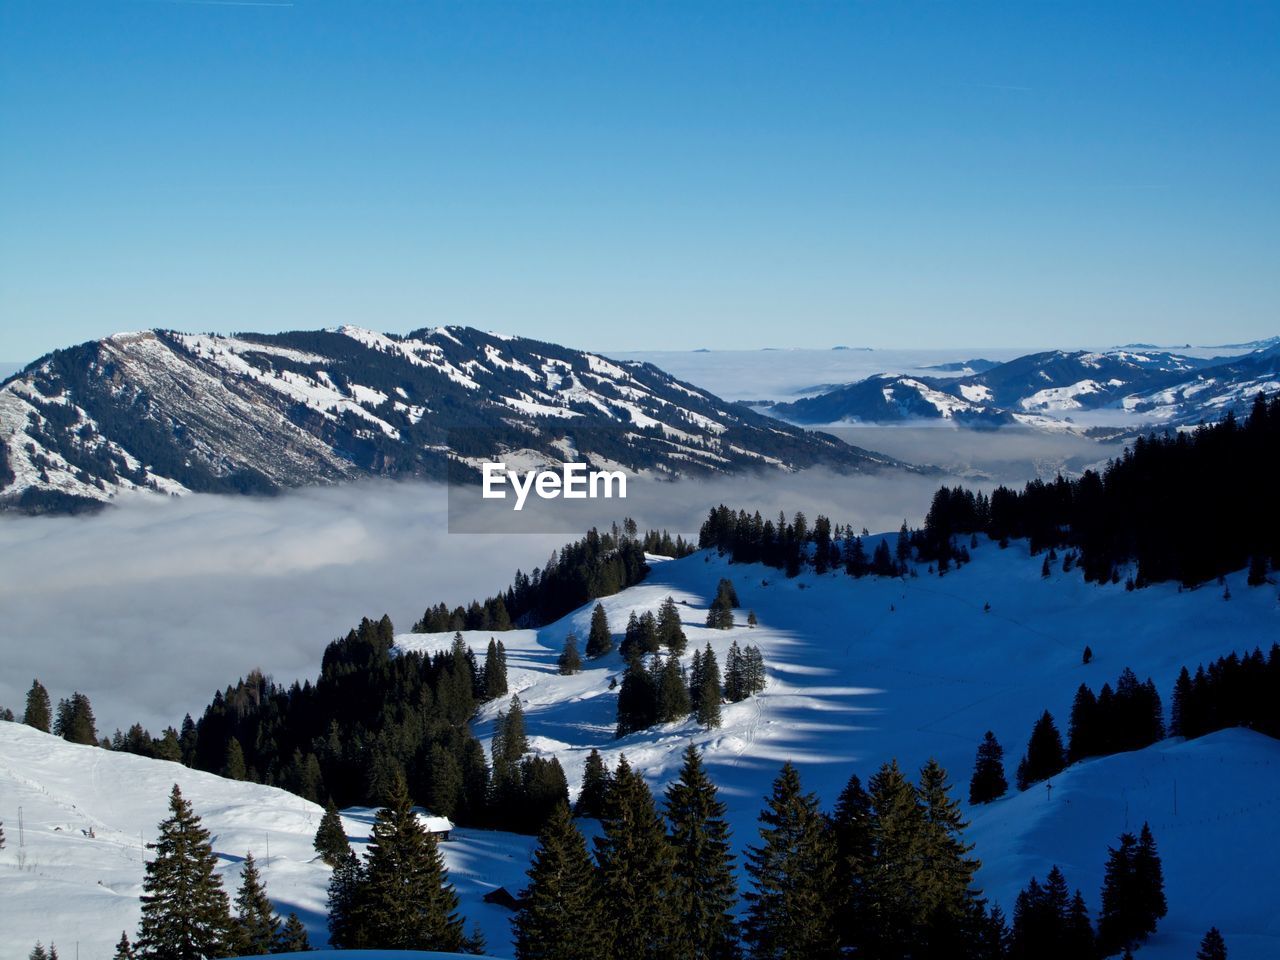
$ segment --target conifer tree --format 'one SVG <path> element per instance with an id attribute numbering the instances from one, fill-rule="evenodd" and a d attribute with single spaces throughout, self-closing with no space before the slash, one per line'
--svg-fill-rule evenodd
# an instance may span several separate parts
<path id="1" fill-rule="evenodd" d="M 339 813 L 331 800 L 327 805 L 313 842 L 313 847 L 325 863 L 331 867 L 335 867 L 352 851 Z"/>
<path id="2" fill-rule="evenodd" d="M 597 819 L 602 816 L 605 798 L 610 778 L 610 774 L 598 750 L 593 748 L 585 761 L 583 778 L 581 787 L 574 810 L 575 816 Z"/>
<path id="3" fill-rule="evenodd" d="M 973 805 L 990 802 L 1004 795 L 1008 788 L 1003 766 L 1003 750 L 992 731 L 987 731 L 982 742 L 978 747 L 974 770 L 969 787 L 969 803 Z"/>
<path id="4" fill-rule="evenodd" d="M 1074 698 L 1068 729 L 1068 760 L 1073 763 L 1085 758 L 1102 753 L 1102 739 L 1100 727 L 1102 719 L 1099 715 L 1098 701 L 1090 688 L 1085 684 L 1081 684 Z"/>
<path id="5" fill-rule="evenodd" d="M 285 920 L 272 953 L 283 953 L 306 952 L 312 950 L 306 929 L 295 912 L 291 912 Z"/>
<path id="6" fill-rule="evenodd" d="M 675 854 L 674 868 L 675 888 L 681 920 L 678 927 L 682 943 L 681 956 L 696 960 L 732 960 L 737 954 L 737 933 L 733 910 L 737 894 L 725 804 L 718 799 L 717 789 L 708 777 L 697 748 L 691 745 L 685 749 L 680 776 L 666 789 L 665 810 L 670 829 L 670 842 Z"/>
<path id="7" fill-rule="evenodd" d="M 754 629 L 758 624 L 758 619 L 753 609 L 748 611 L 747 621 L 748 627 Z"/>
<path id="8" fill-rule="evenodd" d="M 364 928 L 366 918 L 361 902 L 366 876 L 364 866 L 353 852 L 349 852 L 335 867 L 329 881 L 327 907 L 330 942 L 333 947 L 340 949 L 358 949 L 368 945 Z"/>
<path id="9" fill-rule="evenodd" d="M 413 809 L 405 782 L 402 776 L 395 783 L 387 806 L 377 811 L 367 856 L 366 876 L 359 897 L 368 948 L 458 952 L 463 943 L 464 922 L 457 914 L 458 896 L 448 879 L 436 839 L 429 833 Z"/>
<path id="10" fill-rule="evenodd" d="M 772 792 L 760 817 L 761 845 L 748 848 L 746 869 L 753 887 L 745 896 L 749 906 L 743 933 L 753 958 L 811 958 L 817 960 L 835 956 L 838 948 L 832 892 L 836 875 L 835 852 L 814 795 L 803 792 L 797 769 L 788 761 L 774 782 Z"/>
<path id="11" fill-rule="evenodd" d="M 508 688 L 507 668 L 504 644 L 491 637 L 487 648 L 483 670 L 485 699 L 492 700 L 507 694 Z"/>
<path id="12" fill-rule="evenodd" d="M 867 882 L 874 893 L 872 908 L 863 935 L 873 946 L 873 952 L 897 949 L 909 950 L 920 936 L 926 919 L 918 908 L 917 891 L 920 881 L 926 825 L 924 810 L 917 792 L 902 773 L 896 762 L 892 761 L 881 767 L 867 785 L 872 804 L 871 837 L 874 858 Z"/>
<path id="13" fill-rule="evenodd" d="M 721 682 L 719 668 L 714 652 L 708 643 L 702 655 L 694 654 L 698 658 L 696 675 L 691 680 L 691 696 L 696 719 L 700 725 L 708 728 L 719 727 L 721 723 Z"/>
<path id="14" fill-rule="evenodd" d="M 1065 756 L 1060 735 L 1051 714 L 1046 710 L 1035 725 L 1028 743 L 1027 751 L 1017 768 L 1017 784 L 1019 790 L 1026 790 L 1029 786 L 1050 778 L 1065 768 Z"/>
<path id="15" fill-rule="evenodd" d="M 615 736 L 619 738 L 653 725 L 657 716 L 657 692 L 653 677 L 638 658 L 630 661 L 622 681 L 617 702 L 617 720 Z"/>
<path id="16" fill-rule="evenodd" d="M 244 755 L 240 742 L 237 738 L 233 737 L 227 742 L 226 755 L 222 775 L 228 779 L 243 781 L 247 779 L 247 773 Z"/>
<path id="17" fill-rule="evenodd" d="M 113 956 L 113 960 L 134 960 L 134 952 L 126 931 L 122 931 L 120 940 L 117 943 Z"/>
<path id="18" fill-rule="evenodd" d="M 1148 823 L 1144 822 L 1139 834 L 1138 842 L 1134 855 L 1133 864 L 1137 911 L 1143 922 L 1143 935 L 1154 933 L 1158 922 L 1167 915 L 1167 904 L 1164 888 L 1163 870 L 1154 839 Z"/>
<path id="19" fill-rule="evenodd" d="M 253 956 L 272 952 L 280 931 L 280 923 L 268 898 L 251 851 L 246 856 L 241 869 L 241 883 L 235 899 L 235 912 L 229 944 L 240 956 Z"/>
<path id="20" fill-rule="evenodd" d="M 46 688 L 37 679 L 33 679 L 31 687 L 27 695 L 26 707 L 22 723 L 46 733 L 50 732 L 52 721 L 50 698 Z"/>
<path id="21" fill-rule="evenodd" d="M 433 743 L 428 753 L 426 787 L 423 799 L 432 813 L 449 818 L 454 817 L 464 802 L 464 788 L 462 771 L 453 751 L 441 743 Z"/>
<path id="22" fill-rule="evenodd" d="M 582 661 L 577 648 L 577 638 L 572 632 L 566 636 L 563 649 L 558 659 L 557 665 L 559 675 L 572 675 L 581 671 Z"/>
<path id="23" fill-rule="evenodd" d="M 724 677 L 724 698 L 731 703 L 739 702 L 749 696 L 745 661 L 736 640 L 731 643 L 726 657 Z"/>
<path id="24" fill-rule="evenodd" d="M 1068 958 L 1089 958 L 1096 955 L 1096 940 L 1086 904 L 1080 891 L 1076 890 L 1069 907 L 1065 921 L 1062 940 L 1064 956 Z"/>
<path id="25" fill-rule="evenodd" d="M 835 893 L 837 925 L 841 948 L 856 955 L 862 946 L 869 913 L 870 894 L 868 882 L 873 862 L 872 811 L 871 799 L 857 775 L 853 774 L 839 795 L 831 819 L 831 829 L 836 861 L 836 886 Z"/>
<path id="26" fill-rule="evenodd" d="M 672 654 L 678 656 L 684 653 L 687 645 L 687 639 L 683 630 L 678 607 L 672 597 L 668 596 L 660 606 L 657 621 L 658 640 Z"/>
<path id="27" fill-rule="evenodd" d="M 95 719 L 88 696 L 77 691 L 68 699 L 63 699 L 59 703 L 53 731 L 69 742 L 88 745 L 98 745 Z"/>
<path id="28" fill-rule="evenodd" d="M 933 922 L 943 918 L 950 924 L 958 925 L 966 914 L 970 887 L 979 863 L 967 857 L 974 847 L 963 842 L 962 835 L 968 824 L 960 817 L 959 802 L 950 797 L 950 786 L 946 772 L 936 760 L 930 759 L 921 770 L 918 792 L 923 810 L 924 827 L 921 834 L 921 849 L 923 856 L 923 867 L 918 878 L 916 896 L 918 906 Z"/>
<path id="29" fill-rule="evenodd" d="M 522 905 L 513 922 L 517 960 L 594 960 L 608 955 L 609 932 L 601 922 L 602 906 L 599 883 L 583 838 L 570 819 L 567 806 L 559 804 L 543 827 L 527 873 L 529 884 L 522 895 Z"/>
<path id="30" fill-rule="evenodd" d="M 1216 927 L 1211 927 L 1203 937 L 1196 955 L 1196 960 L 1227 960 L 1227 950 L 1223 936 Z"/>
<path id="31" fill-rule="evenodd" d="M 767 684 L 767 677 L 763 657 L 758 647 L 748 644 L 743 651 L 743 669 L 744 681 L 747 695 L 751 695 L 764 690 Z"/>
<path id="32" fill-rule="evenodd" d="M 675 889 L 673 853 L 649 789 L 641 776 L 633 771 L 622 757 L 615 771 L 606 794 L 602 834 L 595 842 L 603 905 L 602 916 L 613 935 L 613 960 L 655 960 L 672 954 L 676 942 L 679 902 Z"/>
<path id="33" fill-rule="evenodd" d="M 588 637 L 586 649 L 586 656 L 593 659 L 612 651 L 613 645 L 607 615 L 602 605 L 598 602 L 592 612 L 590 631 Z"/>
<path id="34" fill-rule="evenodd" d="M 146 865 L 142 896 L 141 919 L 134 955 L 145 960 L 195 960 L 225 956 L 231 925 L 229 902 L 215 871 L 217 859 L 212 849 L 209 833 L 175 783 L 170 796 L 170 816 L 160 823 L 158 840 L 147 847 L 156 854 Z"/>
<path id="35" fill-rule="evenodd" d="M 677 657 L 669 656 L 657 672 L 657 686 L 656 719 L 661 723 L 681 720 L 688 716 L 691 711 L 690 698 L 685 676 Z"/>

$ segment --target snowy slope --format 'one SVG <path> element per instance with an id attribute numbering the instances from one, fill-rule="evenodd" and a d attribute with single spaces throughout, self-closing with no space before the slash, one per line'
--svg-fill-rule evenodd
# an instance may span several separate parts
<path id="1" fill-rule="evenodd" d="M 699 743 L 728 804 L 739 847 L 751 842 L 762 797 L 782 761 L 791 759 L 828 808 L 852 771 L 865 778 L 892 756 L 913 771 L 933 754 L 948 768 L 963 798 L 976 744 L 990 727 L 1004 745 L 1010 778 L 1035 718 L 1048 707 L 1064 729 L 1075 688 L 1084 680 L 1096 689 L 1130 665 L 1167 695 L 1178 668 L 1280 638 L 1280 608 L 1275 587 L 1251 588 L 1232 576 L 1230 602 L 1214 587 L 1180 592 L 1172 585 L 1136 591 L 1085 585 L 1076 573 L 1040 579 L 1040 563 L 1017 542 L 1007 550 L 983 541 L 970 565 L 945 576 L 890 581 L 807 574 L 790 581 L 761 566 L 735 566 L 705 552 L 677 561 L 655 560 L 647 582 L 602 601 L 617 632 L 632 610 L 654 609 L 668 593 L 680 602 L 691 651 L 710 640 L 722 660 L 731 639 L 758 644 L 764 652 L 770 680 L 763 694 L 724 709 L 724 726 L 707 732 L 686 721 L 613 740 L 616 694 L 607 683 L 623 667 L 616 653 L 575 677 L 558 677 L 554 662 L 568 630 L 587 636 L 589 607 L 543 629 L 504 632 L 511 686 L 524 702 L 533 749 L 559 757 L 575 790 L 589 749 L 599 747 L 612 764 L 621 752 L 660 789 L 675 772 L 685 744 Z M 1273 814 L 1280 802 L 1280 743 L 1243 731 L 1226 731 L 1187 744 L 1171 740 L 1143 751 L 1089 761 L 1057 777 L 1051 799 L 1040 787 L 968 813 L 982 868 L 978 882 L 1007 909 L 1028 878 L 1058 863 L 1095 911 L 1106 849 L 1123 830 L 1150 820 L 1166 866 L 1170 913 L 1145 957 L 1187 957 L 1210 924 L 1224 929 L 1234 960 L 1259 960 L 1280 955 L 1272 866 L 1280 857 L 1280 834 Z M 229 858 L 272 851 L 266 882 L 283 909 L 298 909 L 317 931 L 326 870 L 312 859 L 311 843 L 319 808 L 269 788 L 228 781 L 163 763 L 68 745 L 11 724 L 0 724 L 0 812 L 10 844 L 0 855 L 0 903 L 16 902 L 18 945 L 0 947 L 0 960 L 22 956 L 36 938 L 104 944 L 135 923 L 141 867 L 138 833 L 151 837 L 173 780 L 180 782 L 217 836 L 217 850 Z M 444 849 L 468 919 L 482 921 L 494 956 L 508 955 L 506 912 L 477 902 L 495 884 L 519 888 L 531 839 L 463 829 Z M 755 609 L 761 626 L 721 632 L 700 627 L 720 576 L 731 577 L 746 608 Z M 433 650 L 448 644 L 452 635 L 401 635 L 401 648 Z M 17 806 L 25 811 L 29 871 L 17 871 Z M 349 811 L 348 833 L 365 836 L 369 811 Z M 489 704 L 476 725 L 486 740 L 501 704 Z M 481 653 L 491 634 L 473 631 L 464 636 Z M 1086 642 L 1096 654 L 1089 667 L 1079 663 Z"/>
<path id="2" fill-rule="evenodd" d="M 708 732 L 687 721 L 612 739 L 617 695 L 607 685 L 623 668 L 617 653 L 573 678 L 557 676 L 554 663 L 567 632 L 587 636 L 589 607 L 543 629 L 504 633 L 511 687 L 523 701 L 533 748 L 558 756 L 575 788 L 587 753 L 597 746 L 612 765 L 621 752 L 659 788 L 678 771 L 679 754 L 690 741 L 703 746 L 709 769 L 727 797 L 739 846 L 752 841 L 762 795 L 784 759 L 799 764 L 806 784 L 829 806 L 852 771 L 865 779 L 892 756 L 913 771 L 934 755 L 945 765 L 964 798 L 976 746 L 987 728 L 1005 745 L 1009 780 L 1037 715 L 1050 708 L 1065 733 L 1072 696 L 1082 681 L 1098 689 L 1130 664 L 1143 680 L 1151 675 L 1166 699 L 1179 667 L 1280 639 L 1280 612 L 1275 587 L 1252 589 L 1230 577 L 1233 599 L 1226 603 L 1214 586 L 1180 593 L 1172 584 L 1129 593 L 1120 588 L 1085 585 L 1077 573 L 1040 579 L 1040 564 L 1018 542 L 1006 550 L 987 542 L 975 549 L 973 563 L 942 578 L 854 581 L 843 573 L 786 580 L 776 569 L 734 565 L 708 554 L 657 563 L 645 583 L 602 601 L 616 632 L 632 611 L 653 610 L 668 593 L 680 604 L 691 651 L 710 640 L 721 662 L 732 639 L 761 646 L 770 680 L 763 694 L 725 709 L 723 727 Z M 1233 730 L 1185 745 L 1169 741 L 1136 754 L 1104 758 L 1071 769 L 1048 807 L 1039 789 L 973 813 L 976 853 L 987 865 L 978 880 L 1007 909 L 1028 878 L 1059 862 L 1096 911 L 1105 851 L 1123 829 L 1150 820 L 1166 860 L 1172 915 L 1148 955 L 1190 955 L 1204 930 L 1214 923 L 1228 932 L 1235 958 L 1280 954 L 1280 930 L 1271 919 L 1275 883 L 1241 865 L 1280 857 L 1280 834 L 1267 819 L 1255 825 L 1243 813 L 1280 802 L 1280 743 Z M 744 607 L 756 610 L 761 626 L 716 632 L 700 626 L 721 575 L 732 578 Z M 1202 841 L 1190 827 L 1214 816 L 1220 783 L 1236 791 L 1209 834 L 1218 857 L 1200 865 Z M 448 645 L 451 634 L 399 636 L 403 648 L 433 650 Z M 489 704 L 477 729 L 487 739 L 500 704 Z M 1180 820 L 1169 814 L 1173 779 L 1178 780 Z M 463 634 L 481 655 L 490 633 Z M 1092 665 L 1080 664 L 1086 642 L 1096 654 Z"/>
<path id="3" fill-rule="evenodd" d="M 317 859 L 311 844 L 324 809 L 279 789 L 224 779 L 175 764 L 68 743 L 19 724 L 0 722 L 0 818 L 4 824 L 7 845 L 0 852 L 0 903 L 4 917 L 0 960 L 23 960 L 37 940 L 56 943 L 62 957 L 74 957 L 77 943 L 83 960 L 110 957 L 122 929 L 133 935 L 138 922 L 145 841 L 154 840 L 158 823 L 167 815 L 167 795 L 176 781 L 212 833 L 224 886 L 232 894 L 239 882 L 239 864 L 248 850 L 258 859 L 269 894 L 282 914 L 295 910 L 307 926 L 314 945 L 324 945 L 327 936 L 324 911 L 329 868 Z M 496 832 L 457 830 L 442 848 L 450 874 L 462 897 L 468 925 L 479 921 L 489 941 L 505 952 L 509 912 L 482 902 L 482 895 L 500 885 L 520 888 L 532 845 L 531 838 Z M 348 835 L 358 853 L 363 851 L 373 816 L 371 810 L 355 809 L 342 812 Z"/>

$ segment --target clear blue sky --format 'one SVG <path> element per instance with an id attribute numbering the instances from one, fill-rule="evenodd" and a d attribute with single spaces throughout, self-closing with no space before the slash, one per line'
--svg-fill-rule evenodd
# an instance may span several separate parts
<path id="1" fill-rule="evenodd" d="M 0 5 L 0 360 L 28 360 L 53 347 L 143 326 L 206 330 L 311 328 L 349 322 L 395 332 L 438 323 L 464 323 L 600 349 L 860 345 L 1018 345 L 1241 340 L 1280 332 L 1280 3 L 880 3 L 356 2 L 352 0 L 4 0 Z"/>

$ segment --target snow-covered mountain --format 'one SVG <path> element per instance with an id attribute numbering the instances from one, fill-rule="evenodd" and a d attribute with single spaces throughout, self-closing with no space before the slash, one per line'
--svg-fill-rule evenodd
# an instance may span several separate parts
<path id="1" fill-rule="evenodd" d="M 933 755 L 949 770 L 961 798 L 983 732 L 997 733 L 1011 775 L 1036 718 L 1047 707 L 1064 729 L 1073 695 L 1082 681 L 1097 690 L 1127 666 L 1155 682 L 1166 702 L 1177 670 L 1276 638 L 1280 615 L 1276 587 L 1246 587 L 1243 574 L 1230 576 L 1231 600 L 1216 586 L 1181 591 L 1170 583 L 1135 591 L 1085 584 L 1078 571 L 1041 578 L 1040 562 L 1017 540 L 1006 549 L 985 540 L 973 551 L 973 562 L 941 578 L 865 579 L 807 571 L 792 580 L 765 566 L 736 565 L 705 551 L 674 562 L 654 558 L 647 581 L 602 601 L 616 632 L 632 611 L 653 610 L 669 594 L 679 603 L 691 653 L 710 642 L 722 662 L 730 642 L 757 644 L 765 656 L 769 683 L 761 694 L 724 708 L 722 727 L 706 730 L 687 720 L 613 739 L 617 692 L 608 685 L 623 669 L 616 652 L 573 676 L 558 676 L 556 660 L 568 631 L 586 636 L 590 606 L 541 629 L 504 632 L 510 688 L 522 698 L 533 750 L 558 756 L 575 791 L 589 750 L 599 748 L 612 765 L 622 753 L 658 789 L 676 774 L 683 748 L 697 743 L 727 803 L 738 850 L 755 841 L 756 814 L 781 762 L 792 760 L 829 809 L 851 772 L 866 778 L 891 757 L 913 772 Z M 1140 955 L 1156 960 L 1188 957 L 1209 925 L 1224 930 L 1233 960 L 1262 960 L 1280 954 L 1273 866 L 1280 854 L 1280 827 L 1272 814 L 1280 800 L 1280 743 L 1246 730 L 1227 730 L 1193 741 L 1167 740 L 1143 750 L 1085 761 L 1054 778 L 1052 795 L 1041 786 L 965 812 L 981 866 L 977 883 L 1008 912 L 1026 880 L 1059 865 L 1096 915 L 1107 845 L 1149 820 L 1164 862 L 1170 914 Z M 136 917 L 141 868 L 138 832 L 148 837 L 163 814 L 168 785 L 177 780 L 209 823 L 227 863 L 250 847 L 261 861 L 269 841 L 268 889 L 284 909 L 299 909 L 317 932 L 326 872 L 309 850 L 320 810 L 290 795 L 162 763 L 65 744 L 13 725 L 0 724 L 0 813 L 9 843 L 0 854 L 0 902 L 17 904 L 15 937 L 0 947 L 0 960 L 19 960 L 36 937 L 109 945 Z M 443 848 L 468 917 L 481 920 L 494 956 L 510 956 L 503 912 L 478 900 L 494 884 L 517 888 L 533 841 L 509 835 L 460 830 Z M 732 578 L 742 603 L 734 630 L 711 630 L 702 625 L 720 577 Z M 396 638 L 401 649 L 435 650 L 448 645 L 453 635 L 405 635 Z M 29 869 L 17 870 L 17 806 L 23 807 Z M 502 702 L 483 707 L 475 728 L 487 742 Z M 486 631 L 463 634 L 481 654 L 491 635 Z M 348 833 L 360 837 L 362 812 L 351 812 Z M 745 627 L 747 608 L 757 612 L 759 627 Z M 1080 660 L 1086 642 L 1096 655 L 1087 667 Z"/>
<path id="2" fill-rule="evenodd" d="M 11 377 L 0 390 L 0 501 L 33 510 L 62 510 L 109 499 L 121 490 L 259 492 L 370 475 L 443 477 L 455 467 L 520 449 L 557 462 L 569 455 L 600 466 L 617 464 L 667 477 L 770 468 L 790 470 L 822 463 L 845 469 L 878 469 L 893 461 L 783 423 L 674 379 L 649 363 L 622 362 L 552 344 L 455 327 L 425 329 L 401 338 L 350 326 L 334 330 L 263 335 L 212 336 L 158 330 L 119 335 L 56 351 Z"/>
<path id="3" fill-rule="evenodd" d="M 961 370 L 957 376 L 878 375 L 788 403 L 774 404 L 770 411 L 791 422 L 807 424 L 846 422 L 883 423 L 946 419 L 968 426 L 985 427 L 1041 423 L 1068 418 L 1089 422 L 1091 414 L 1099 415 L 1098 422 L 1136 427 L 1148 424 L 1179 425 L 1220 418 L 1230 408 L 1242 413 L 1257 392 L 1280 390 L 1280 344 L 1266 342 L 1238 356 L 1203 358 L 1156 349 L 1122 348 L 1102 352 L 1052 351 L 1026 355 L 979 372 Z"/>

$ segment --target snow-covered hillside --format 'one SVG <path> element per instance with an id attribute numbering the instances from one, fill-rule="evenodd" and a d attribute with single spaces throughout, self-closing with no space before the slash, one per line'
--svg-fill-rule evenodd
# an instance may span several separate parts
<path id="1" fill-rule="evenodd" d="M 1086 585 L 1077 572 L 1044 579 L 1022 542 L 1004 549 L 984 541 L 970 565 L 947 575 L 888 580 L 807 573 L 791 581 L 770 567 L 732 565 L 710 553 L 655 563 L 647 582 L 603 601 L 613 629 L 620 632 L 630 612 L 654 609 L 669 594 L 680 604 L 691 651 L 710 641 L 721 663 L 732 640 L 761 646 L 770 681 L 765 693 L 725 708 L 722 728 L 704 731 L 688 720 L 613 740 L 616 694 L 607 687 L 624 666 L 616 653 L 572 678 L 556 675 L 555 661 L 567 632 L 588 635 L 590 607 L 540 630 L 504 632 L 511 688 L 522 698 L 533 749 L 558 756 L 574 789 L 587 753 L 596 746 L 613 765 L 621 752 L 658 788 L 678 771 L 680 753 L 690 741 L 702 746 L 710 773 L 726 795 L 739 846 L 752 842 L 762 797 L 782 761 L 792 760 L 829 807 L 852 771 L 866 778 L 891 757 L 912 771 L 935 755 L 952 774 L 957 796 L 965 797 L 977 743 L 990 728 L 1005 747 L 1010 780 L 1036 717 L 1049 708 L 1065 732 L 1072 697 L 1082 681 L 1097 689 L 1127 666 L 1153 678 L 1166 700 L 1179 667 L 1280 639 L 1280 608 L 1275 587 L 1251 588 L 1231 577 L 1232 600 L 1215 587 L 1180 592 L 1171 584 L 1135 591 Z M 1093 760 L 1071 768 L 1055 785 L 1051 800 L 1040 787 L 973 812 L 971 837 L 984 864 L 977 880 L 1007 910 L 1030 876 L 1059 863 L 1095 913 L 1108 843 L 1149 819 L 1165 860 L 1171 913 L 1145 954 L 1152 958 L 1190 956 L 1204 931 L 1214 923 L 1227 932 L 1234 959 L 1280 954 L 1280 924 L 1274 920 L 1275 881 L 1246 865 L 1272 863 L 1280 853 L 1280 830 L 1268 814 L 1280 804 L 1280 742 L 1243 731 L 1229 731 L 1184 744 L 1172 740 L 1137 753 Z M 710 630 L 701 625 L 721 576 L 732 578 L 743 605 L 733 631 Z M 402 635 L 397 642 L 406 649 L 434 650 L 448 645 L 452 635 Z M 486 706 L 477 732 L 487 739 L 501 703 Z M 491 634 L 477 631 L 464 636 L 481 655 Z M 757 612 L 759 628 L 745 627 L 747 608 Z M 1080 663 L 1085 643 L 1095 651 L 1091 665 Z M 1178 814 L 1172 808 L 1176 780 Z"/>
<path id="2" fill-rule="evenodd" d="M 296 912 L 306 925 L 314 946 L 326 943 L 325 907 L 329 868 L 317 858 L 311 844 L 324 809 L 276 788 L 229 780 L 172 763 L 75 745 L 16 723 L 0 722 L 0 814 L 7 842 L 0 854 L 0 914 L 4 916 L 0 960 L 25 960 L 35 941 L 55 942 L 62 957 L 89 960 L 108 960 L 123 929 L 133 935 L 138 923 L 145 842 L 155 839 L 157 825 L 167 814 L 168 791 L 178 783 L 211 833 L 224 886 L 232 895 L 239 881 L 240 862 L 250 850 L 259 864 L 269 894 L 281 913 Z M 465 903 L 463 910 L 469 925 L 478 922 L 500 956 L 508 955 L 509 912 L 481 901 L 484 894 L 502 884 L 519 889 L 532 847 L 532 838 L 489 831 L 456 830 L 442 848 L 451 877 Z M 363 852 L 373 818 L 372 810 L 344 810 L 344 823 L 356 852 Z"/>
<path id="3" fill-rule="evenodd" d="M 655 560 L 647 582 L 602 601 L 617 632 L 631 611 L 653 610 L 668 593 L 680 602 L 691 651 L 710 641 L 722 660 L 731 640 L 757 644 L 764 652 L 770 681 L 763 694 L 725 708 L 722 728 L 704 731 L 688 721 L 613 739 L 616 694 L 607 684 L 623 667 L 616 653 L 574 677 L 557 676 L 555 662 L 567 631 L 587 636 L 589 607 L 541 630 L 504 632 L 511 688 L 523 699 L 533 749 L 559 756 L 575 791 L 587 752 L 598 746 L 612 764 L 621 752 L 659 788 L 675 773 L 682 748 L 698 742 L 728 804 L 739 848 L 751 842 L 762 797 L 782 761 L 792 759 L 828 807 L 852 771 L 865 778 L 892 756 L 912 771 L 934 755 L 948 768 L 963 798 L 977 743 L 988 728 L 1005 744 L 1010 775 L 1037 715 L 1048 707 L 1064 728 L 1074 690 L 1083 681 L 1098 689 L 1127 665 L 1154 680 L 1166 698 L 1178 668 L 1280 638 L 1280 608 L 1275 587 L 1250 588 L 1233 576 L 1229 602 L 1215 586 L 1180 592 L 1172 585 L 1136 591 L 1085 585 L 1076 573 L 1040 578 L 1040 565 L 1019 542 L 1005 550 L 984 541 L 969 565 L 947 575 L 891 580 L 805 575 L 789 581 L 774 569 L 734 565 L 705 552 L 677 561 Z M 1097 913 L 1103 862 L 1120 832 L 1150 822 L 1164 860 L 1170 913 L 1144 955 L 1152 959 L 1188 957 L 1210 924 L 1225 931 L 1233 960 L 1260 960 L 1280 954 L 1273 865 L 1280 856 L 1280 742 L 1237 729 L 1082 763 L 1055 779 L 1052 794 L 1040 787 L 967 813 L 982 868 L 977 880 L 1007 911 L 1026 880 L 1057 862 Z M 108 956 L 106 946 L 136 922 L 142 856 L 139 833 L 149 839 L 163 814 L 169 784 L 179 782 L 214 833 L 230 883 L 246 849 L 265 862 L 268 888 L 283 910 L 298 910 L 317 934 L 327 870 L 313 858 L 310 844 L 320 810 L 290 795 L 161 763 L 64 743 L 12 724 L 0 724 L 0 813 L 9 843 L 0 856 L 0 895 L 16 937 L 0 948 L 0 960 L 22 957 L 36 938 L 93 946 L 82 956 Z M 505 911 L 478 901 L 495 884 L 519 888 L 532 839 L 462 829 L 444 849 L 468 919 L 482 922 L 494 956 L 509 955 Z M 711 631 L 700 625 L 721 576 L 732 578 L 744 606 L 733 631 Z M 448 644 L 452 635 L 401 635 L 401 648 L 431 650 Z M 24 808 L 27 869 L 18 870 L 18 806 Z M 485 707 L 477 731 L 487 740 L 501 703 Z M 348 833 L 365 836 L 369 811 L 351 811 Z M 490 633 L 465 635 L 481 653 Z M 747 607 L 758 613 L 759 628 L 745 627 Z M 1090 666 L 1080 664 L 1086 642 L 1096 654 Z"/>

